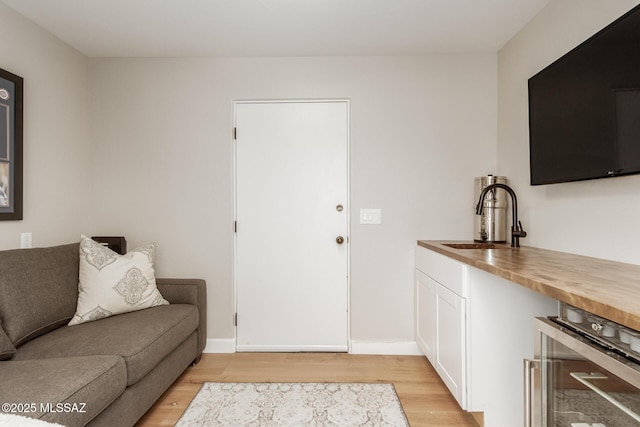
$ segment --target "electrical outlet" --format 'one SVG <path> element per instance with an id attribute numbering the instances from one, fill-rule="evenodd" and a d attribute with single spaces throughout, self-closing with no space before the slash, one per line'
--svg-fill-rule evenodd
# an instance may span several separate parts
<path id="1" fill-rule="evenodd" d="M 24 232 L 22 233 L 21 234 L 21 248 L 31 248 L 32 246 L 32 233 L 28 232 Z"/>

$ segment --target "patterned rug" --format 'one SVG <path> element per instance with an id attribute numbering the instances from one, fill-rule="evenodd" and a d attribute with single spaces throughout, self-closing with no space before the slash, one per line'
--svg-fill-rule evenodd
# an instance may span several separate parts
<path id="1" fill-rule="evenodd" d="M 198 426 L 248 426 L 252 427 L 263 426 L 277 427 L 284 426 L 312 426 L 316 427 L 343 426 L 409 426 L 398 397 L 392 384 L 338 383 L 204 383 L 201 389 L 177 423 L 177 427 Z"/>

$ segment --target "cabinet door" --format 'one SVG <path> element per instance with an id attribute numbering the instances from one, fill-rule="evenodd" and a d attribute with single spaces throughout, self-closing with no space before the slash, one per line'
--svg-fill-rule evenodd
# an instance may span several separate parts
<path id="1" fill-rule="evenodd" d="M 431 364 L 435 366 L 436 325 L 436 295 L 437 283 L 420 271 L 416 269 L 415 273 L 416 289 L 416 340 L 419 347 L 424 352 Z"/>
<path id="2" fill-rule="evenodd" d="M 436 304 L 437 316 L 436 345 L 436 369 L 444 382 L 458 402 L 462 409 L 466 409 L 466 395 L 465 332 L 465 300 L 438 283 L 437 290 L 437 300 Z"/>

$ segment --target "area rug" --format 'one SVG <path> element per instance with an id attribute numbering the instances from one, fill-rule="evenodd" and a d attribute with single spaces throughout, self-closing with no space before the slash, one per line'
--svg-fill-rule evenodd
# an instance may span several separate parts
<path id="1" fill-rule="evenodd" d="M 318 427 L 341 426 L 409 426 L 398 397 L 392 384 L 347 383 L 204 383 L 201 389 L 177 423 L 177 427 L 208 426 L 246 426 L 250 427 L 265 426 L 309 426 Z"/>

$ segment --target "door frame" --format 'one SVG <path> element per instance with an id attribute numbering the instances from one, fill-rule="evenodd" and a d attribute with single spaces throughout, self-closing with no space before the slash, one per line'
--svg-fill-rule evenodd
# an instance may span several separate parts
<path id="1" fill-rule="evenodd" d="M 234 352 L 237 352 L 237 296 L 238 292 L 237 285 L 237 235 L 235 231 L 235 226 L 237 219 L 237 150 L 236 141 L 237 105 L 242 104 L 268 104 L 291 103 L 346 103 L 347 111 L 347 148 L 346 152 L 347 178 L 347 204 L 346 208 L 347 218 L 347 234 L 346 238 L 347 250 L 347 343 L 347 353 L 351 354 L 352 350 L 351 333 L 351 245 L 350 237 L 351 235 L 351 110 L 350 99 L 331 98 L 329 99 L 312 99 L 279 99 L 233 100 L 233 126 L 231 130 L 231 135 L 233 163 L 232 173 L 233 213 L 233 222 L 231 225 L 233 232 L 233 300 L 234 312 L 232 321 L 234 332 Z"/>

